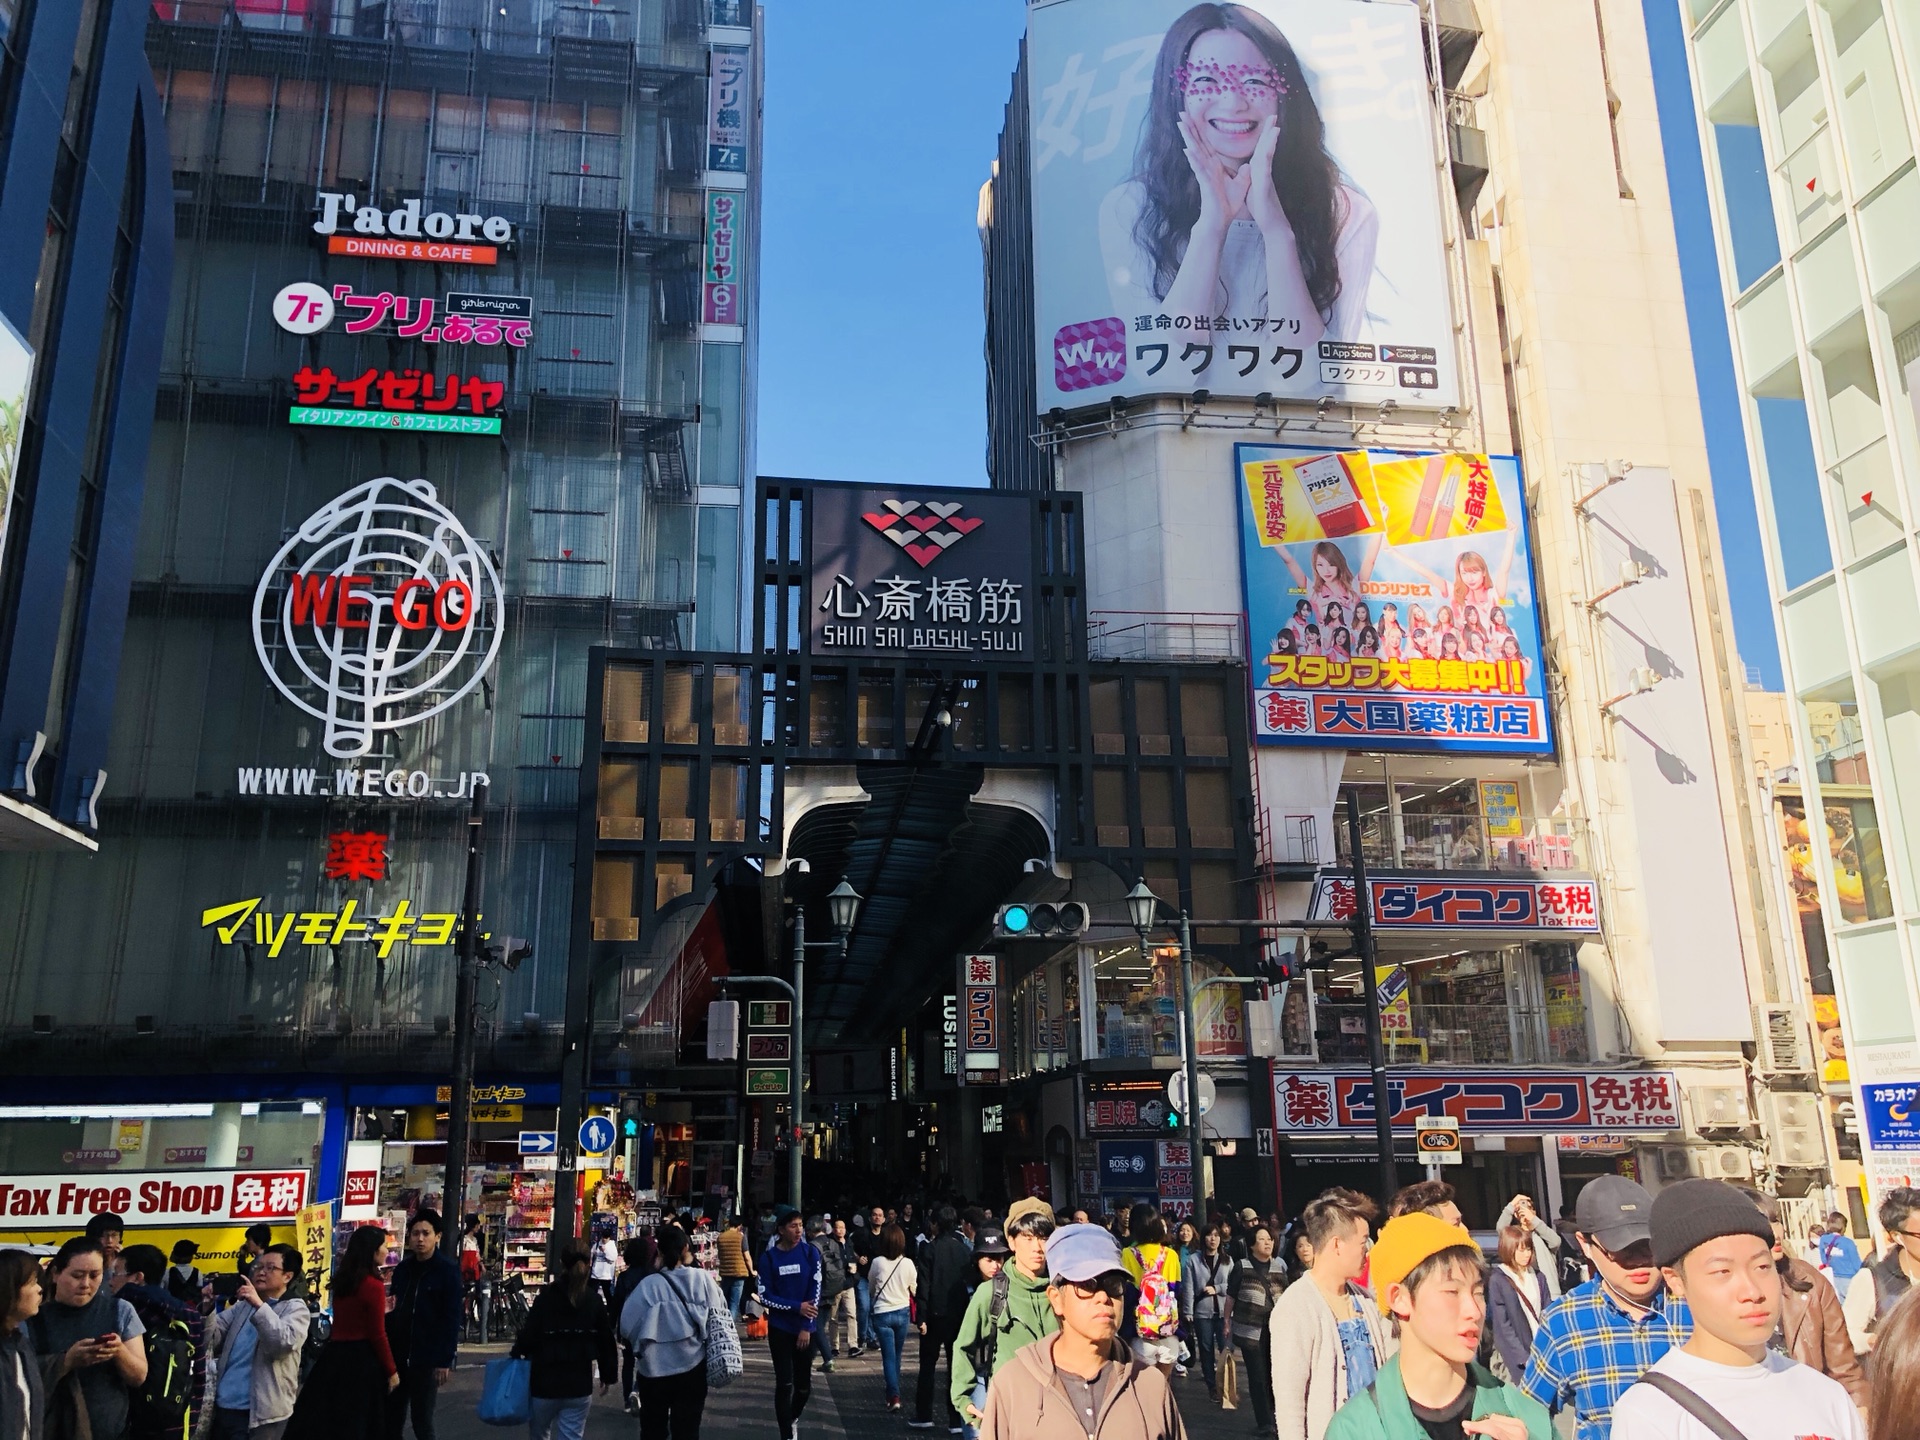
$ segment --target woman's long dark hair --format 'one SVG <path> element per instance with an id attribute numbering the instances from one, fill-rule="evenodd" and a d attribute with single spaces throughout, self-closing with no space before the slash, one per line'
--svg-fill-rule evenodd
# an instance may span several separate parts
<path id="1" fill-rule="evenodd" d="M 1174 282 L 1201 205 L 1200 185 L 1185 156 L 1185 142 L 1177 122 L 1185 103 L 1175 77 L 1195 41 L 1206 32 L 1228 29 L 1248 37 L 1280 76 L 1285 89 L 1278 110 L 1279 138 L 1273 161 L 1274 187 L 1294 232 L 1305 285 L 1324 322 L 1342 290 L 1337 258 L 1339 170 L 1325 147 L 1324 125 L 1293 46 L 1268 18 L 1240 4 L 1201 3 L 1190 8 L 1166 31 L 1155 65 L 1151 95 L 1132 177 L 1145 195 L 1132 238 L 1153 263 L 1152 294 L 1163 300 Z"/>
<path id="2" fill-rule="evenodd" d="M 369 1277 L 377 1274 L 380 1249 L 387 1238 L 385 1231 L 378 1226 L 363 1226 L 356 1229 L 350 1237 L 343 1256 L 332 1277 L 331 1288 L 335 1296 L 350 1296 Z"/>

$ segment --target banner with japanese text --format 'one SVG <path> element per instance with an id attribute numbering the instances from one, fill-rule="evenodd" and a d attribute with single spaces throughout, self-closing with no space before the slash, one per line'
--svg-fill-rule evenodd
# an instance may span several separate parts
<path id="1" fill-rule="evenodd" d="M 1493 1070 L 1454 1071 L 1423 1068 L 1417 1071 L 1390 1075 L 1387 1084 L 1392 1103 L 1392 1124 L 1411 1133 L 1418 1117 L 1453 1117 L 1465 1133 L 1663 1131 L 1680 1129 L 1679 1086 L 1672 1071 L 1510 1073 Z M 1373 1129 L 1375 1121 L 1372 1077 L 1364 1072 L 1274 1070 L 1273 1079 L 1277 1129 L 1292 1134 Z"/>
<path id="2" fill-rule="evenodd" d="M 1253 653 L 1256 731 L 1260 743 L 1466 754 L 1547 754 L 1553 749 L 1526 510 L 1518 463 L 1513 457 L 1455 453 L 1416 453 L 1241 444 L 1235 447 L 1240 500 L 1244 597 Z"/>
<path id="3" fill-rule="evenodd" d="M 91 1215 L 104 1212 L 122 1215 L 130 1228 L 165 1225 L 214 1225 L 293 1221 L 307 1202 L 309 1176 L 305 1170 L 280 1171 L 187 1171 L 13 1176 L 0 1178 L 0 1223 L 24 1220 L 30 1225 L 82 1227 Z"/>
<path id="4" fill-rule="evenodd" d="M 1493 930 L 1514 933 L 1539 931 L 1593 933 L 1599 931 L 1598 886 L 1591 878 L 1569 878 L 1546 881 L 1494 873 L 1484 879 L 1450 878 L 1445 880 L 1397 875 L 1367 877 L 1372 898 L 1371 923 L 1379 931 Z M 1354 880 L 1336 873 L 1322 873 L 1315 881 L 1307 915 L 1310 923 L 1343 924 L 1352 921 L 1356 909 Z M 1383 1004 L 1390 996 L 1385 970 L 1380 981 Z"/>
<path id="5" fill-rule="evenodd" d="M 1182 0 L 1058 0 L 1030 6 L 1027 48 L 1038 411 L 1158 394 L 1337 399 L 1439 408 L 1460 403 L 1426 45 L 1416 6 L 1344 0 L 1250 0 L 1225 7 Z"/>

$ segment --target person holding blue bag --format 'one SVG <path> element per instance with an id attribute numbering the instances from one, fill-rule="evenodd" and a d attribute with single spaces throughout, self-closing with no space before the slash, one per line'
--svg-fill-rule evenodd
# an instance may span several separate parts
<path id="1" fill-rule="evenodd" d="M 618 1362 L 612 1320 L 598 1290 L 591 1284 L 589 1255 L 571 1248 L 563 1254 L 560 1272 L 541 1292 L 514 1343 L 511 1355 L 530 1362 L 528 1420 L 530 1440 L 584 1440 L 586 1422 L 594 1391 L 594 1368 L 598 1365 L 600 1394 L 618 1382 Z"/>

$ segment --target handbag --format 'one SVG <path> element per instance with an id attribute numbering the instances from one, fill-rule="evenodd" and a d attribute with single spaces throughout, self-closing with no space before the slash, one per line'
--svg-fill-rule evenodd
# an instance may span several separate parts
<path id="1" fill-rule="evenodd" d="M 743 1356 L 730 1314 L 719 1308 L 710 1306 L 707 1311 L 703 1348 L 709 1389 L 724 1389 L 743 1373 Z M 669 1278 L 663 1277 L 664 1283 L 673 1290 L 698 1335 L 701 1329 L 685 1297 Z"/>
<path id="2" fill-rule="evenodd" d="M 1221 1347 L 1218 1363 L 1219 1372 L 1218 1387 L 1221 1409 L 1226 1410 L 1236 1409 L 1238 1401 L 1237 1362 L 1234 1346 L 1230 1343 Z"/>
<path id="3" fill-rule="evenodd" d="M 508 1356 L 488 1360 L 485 1366 L 482 1393 L 478 1408 L 478 1418 L 484 1423 L 497 1426 L 517 1426 L 529 1423 L 531 1361 Z"/>

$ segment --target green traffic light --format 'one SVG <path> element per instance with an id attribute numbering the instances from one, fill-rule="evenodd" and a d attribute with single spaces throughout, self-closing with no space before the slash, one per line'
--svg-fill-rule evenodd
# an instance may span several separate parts
<path id="1" fill-rule="evenodd" d="M 632 1117 L 627 1117 L 623 1124 L 623 1134 L 629 1139 L 637 1137 L 639 1132 L 639 1123 Z"/>
<path id="2" fill-rule="evenodd" d="M 1008 905 L 1003 912 L 1003 925 L 1006 931 L 1015 934 L 1022 933 L 1028 928 L 1030 921 L 1030 913 L 1026 907 L 1018 905 Z"/>

